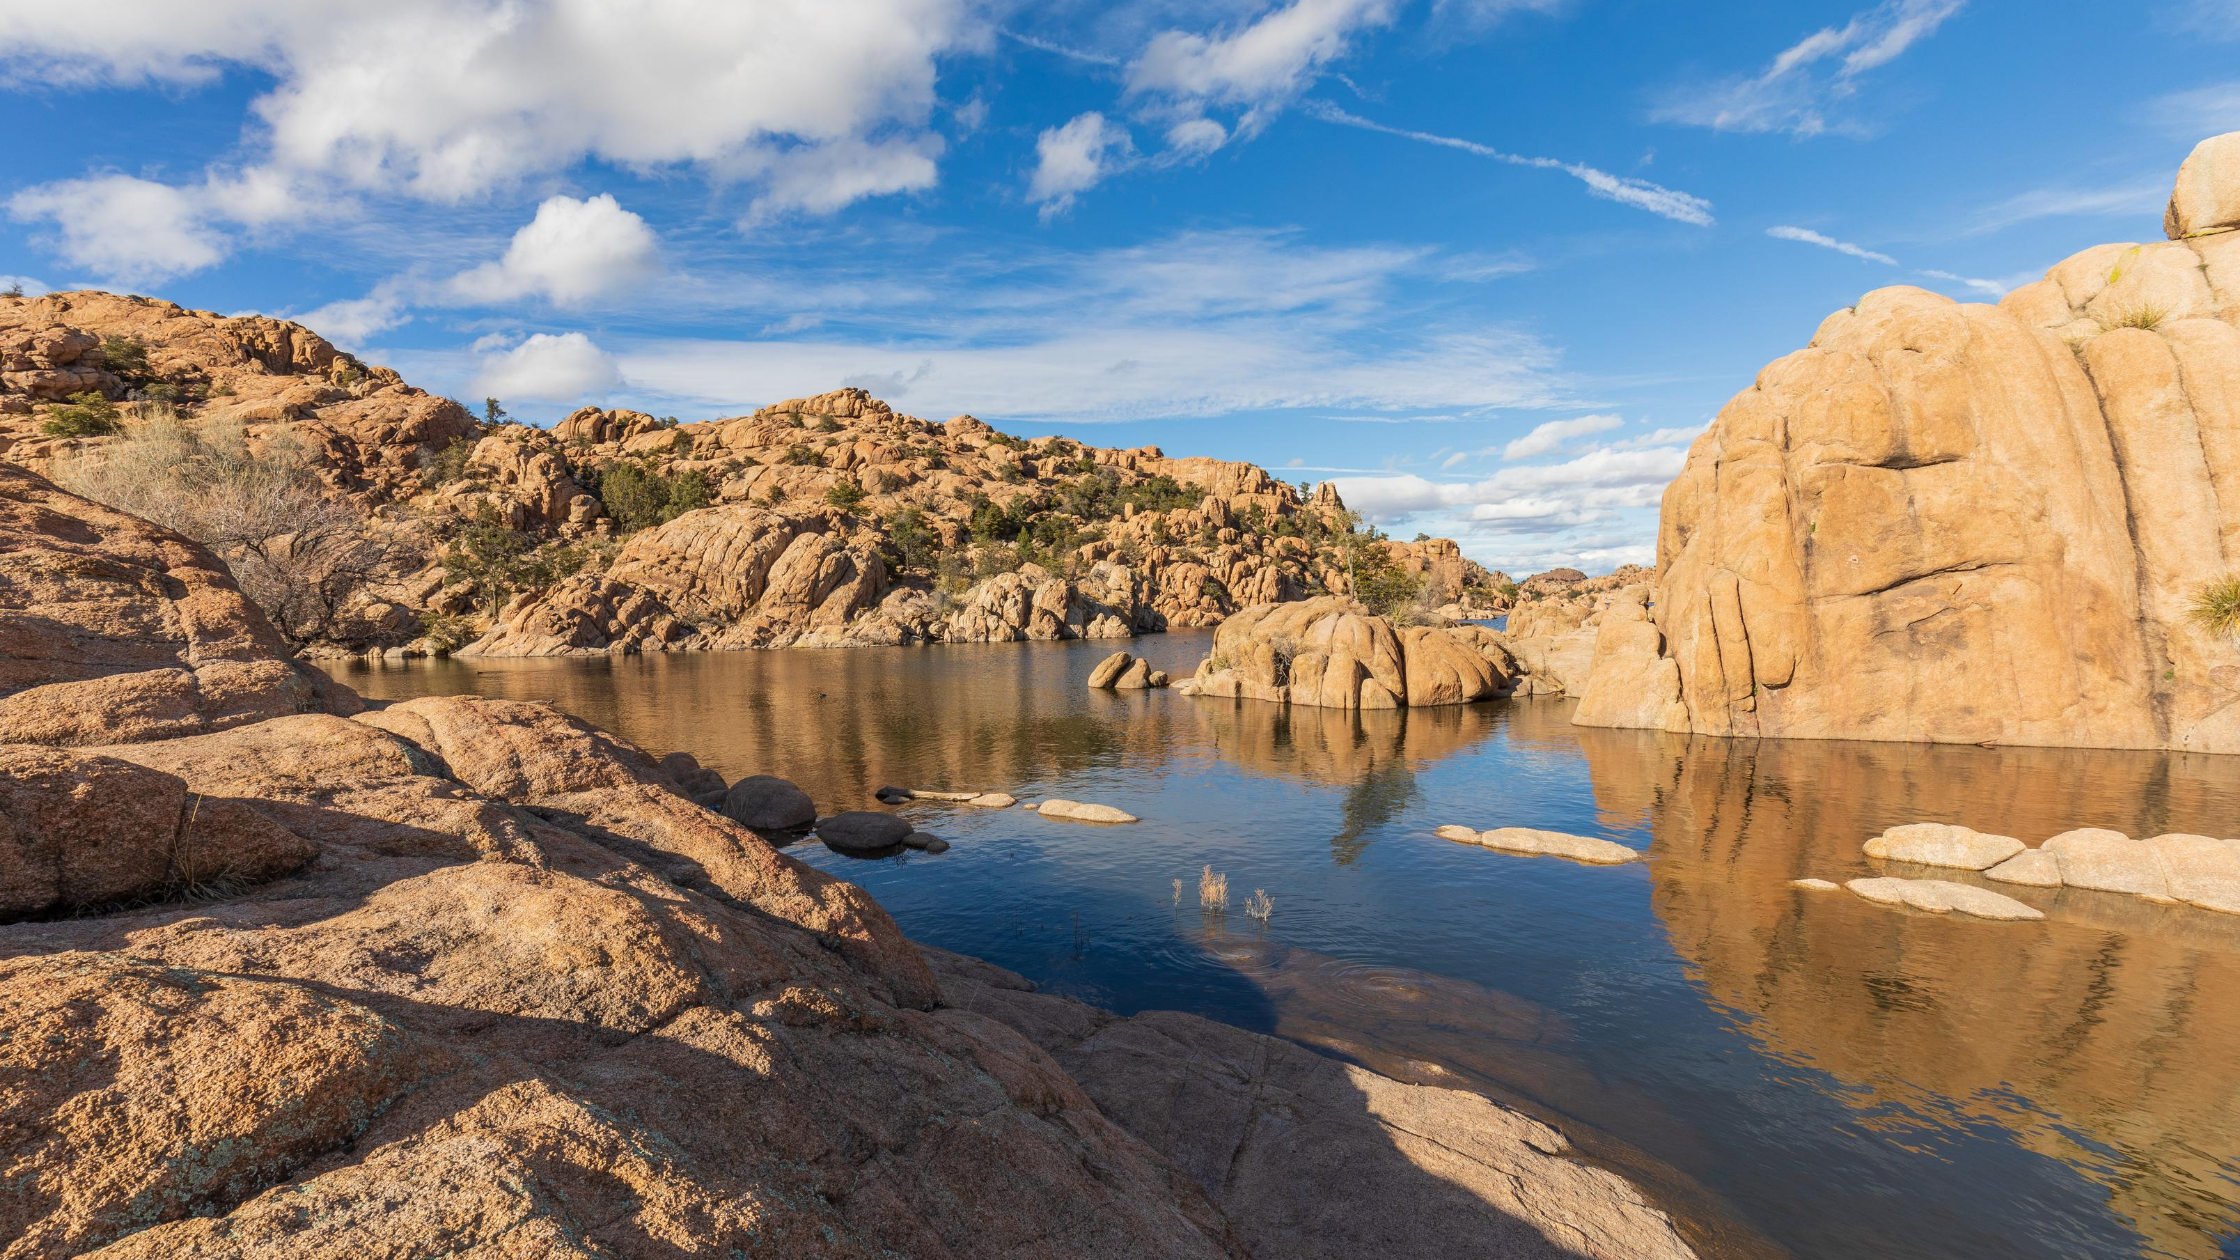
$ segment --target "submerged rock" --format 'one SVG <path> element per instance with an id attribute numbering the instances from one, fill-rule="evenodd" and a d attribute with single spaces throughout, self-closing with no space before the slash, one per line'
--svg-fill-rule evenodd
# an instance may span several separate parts
<path id="1" fill-rule="evenodd" d="M 913 830 L 908 822 L 897 816 L 866 811 L 848 811 L 817 820 L 816 835 L 829 847 L 842 851 L 861 852 L 890 848 L 903 843 Z"/>
<path id="2" fill-rule="evenodd" d="M 1863 851 L 1872 858 L 1970 870 L 1983 870 L 1998 864 L 2023 851 L 2026 846 L 2016 838 L 1978 832 L 1965 827 L 1938 823 L 1916 823 L 1889 828 L 1881 835 L 1867 841 Z"/>
<path id="3" fill-rule="evenodd" d="M 1969 885 L 1946 881 L 1882 877 L 1853 879 L 1844 885 L 1848 890 L 1866 900 L 1882 904 L 1897 905 L 1939 914 L 1955 912 L 1978 918 L 2008 921 L 2031 921 L 2044 919 L 2043 912 L 2010 897 Z"/>
<path id="4" fill-rule="evenodd" d="M 795 831 L 806 829 L 817 822 L 817 814 L 813 802 L 798 786 L 782 778 L 763 775 L 741 779 L 729 789 L 720 809 L 724 816 L 756 830 Z"/>
<path id="5" fill-rule="evenodd" d="M 1840 885 L 1824 879 L 1812 878 L 1790 880 L 1790 885 L 1803 890 L 1814 891 L 1839 891 Z"/>
<path id="6" fill-rule="evenodd" d="M 903 837 L 901 842 L 904 847 L 914 850 L 936 853 L 946 852 L 950 847 L 947 841 L 933 834 L 921 831 L 911 831 Z"/>
<path id="7" fill-rule="evenodd" d="M 1486 847 L 1519 854 L 1554 856 L 1593 865 L 1617 865 L 1639 861 L 1644 855 L 1632 848 L 1603 839 L 1529 828 L 1509 827 L 1479 832 L 1478 842 Z"/>
<path id="8" fill-rule="evenodd" d="M 971 797 L 963 803 L 980 808 L 999 809 L 1009 808 L 1017 803 L 1016 798 L 1009 793 L 998 791 L 984 793 Z"/>
<path id="9" fill-rule="evenodd" d="M 1132 823 L 1138 821 L 1137 817 L 1111 806 L 1060 799 L 1047 799 L 1035 807 L 1040 816 L 1095 823 Z"/>
<path id="10" fill-rule="evenodd" d="M 1438 827 L 1434 833 L 1440 837 L 1455 842 L 1475 845 L 1479 843 L 1479 833 L 1477 829 L 1459 825 L 1448 824 Z"/>

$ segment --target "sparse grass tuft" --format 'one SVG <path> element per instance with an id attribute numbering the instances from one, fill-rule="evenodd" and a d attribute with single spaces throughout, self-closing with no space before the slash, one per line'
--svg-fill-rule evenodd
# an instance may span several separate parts
<path id="1" fill-rule="evenodd" d="M 1228 903 L 1228 894 L 1226 876 L 1212 871 L 1210 865 L 1203 866 L 1199 886 L 1200 907 L 1211 910 L 1224 910 Z"/>
<path id="2" fill-rule="evenodd" d="M 1262 889 L 1255 889 L 1251 897 L 1247 899 L 1244 909 L 1247 916 L 1259 920 L 1265 924 L 1273 914 L 1274 902 Z"/>
<path id="3" fill-rule="evenodd" d="M 2099 322 L 2105 332 L 2121 328 L 2154 329 L 2170 314 L 2167 307 L 2143 303 L 2101 317 Z"/>
<path id="4" fill-rule="evenodd" d="M 1173 894 L 1173 903 L 1178 906 L 1182 892 L 1182 882 L 1178 877 L 1172 880 Z"/>
<path id="5" fill-rule="evenodd" d="M 2240 640 L 2240 574 L 2229 574 L 2222 578 L 2205 583 L 2196 590 L 2188 615 L 2195 625 L 2213 637 Z"/>

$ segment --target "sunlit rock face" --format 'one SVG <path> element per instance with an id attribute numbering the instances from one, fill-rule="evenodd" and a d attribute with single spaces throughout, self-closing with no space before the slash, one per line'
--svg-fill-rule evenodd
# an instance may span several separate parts
<path id="1" fill-rule="evenodd" d="M 1993 305 L 1963 304 L 1909 286 L 1879 290 L 1825 320 L 1808 347 L 1768 365 L 1696 443 L 1663 501 L 1653 622 L 1662 639 L 1600 654 L 1581 721 L 1717 734 L 2240 751 L 2240 645 L 2196 627 L 2187 613 L 2200 587 L 2240 567 L 2240 236 L 2224 219 L 2240 188 L 2234 135 L 2207 141 L 2188 163 L 2172 203 L 2172 241 L 2095 246 Z"/>
<path id="2" fill-rule="evenodd" d="M 2196 829 L 2231 811 L 2230 771 L 2221 758 L 2158 753 L 1952 749 L 1869 743 L 1734 742 L 1640 732 L 1579 731 L 1609 823 L 1649 827 L 1653 908 L 1674 947 L 1711 999 L 1744 1015 L 1744 1028 L 1774 1055 L 1837 1078 L 1863 1125 L 1995 1124 L 2106 1188 L 2112 1207 L 2164 1255 L 2210 1259 L 2234 1220 L 2214 1191 L 2240 1141 L 2240 1070 L 2227 1049 L 2240 1034 L 2240 1006 L 2210 996 L 2240 991 L 2240 919 L 2106 892 L 1993 884 L 1975 873 L 1873 860 L 1861 849 L 1935 785 L 1954 823 L 2038 842 L 2094 818 L 2144 831 Z M 1788 880 L 1889 874 L 1966 880 L 2045 910 L 2044 923 L 1992 923 L 1881 907 L 1850 896 L 1793 889 Z"/>

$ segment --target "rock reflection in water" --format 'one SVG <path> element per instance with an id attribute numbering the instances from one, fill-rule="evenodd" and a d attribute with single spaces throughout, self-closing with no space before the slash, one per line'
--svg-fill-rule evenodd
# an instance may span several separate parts
<path id="1" fill-rule="evenodd" d="M 2105 1187 L 2111 1205 L 2159 1254 L 2208 1260 L 2240 1223 L 2240 919 L 2075 889 L 2030 898 L 2051 916 L 2042 924 L 1994 924 L 1892 911 L 1846 896 L 1795 892 L 1786 880 L 1870 873 L 1860 843 L 1893 822 L 1948 821 L 2035 841 L 2075 825 L 2108 825 L 2139 836 L 2165 831 L 2233 832 L 2240 792 L 2230 759 L 2168 754 L 1967 749 L 1806 741 L 1730 742 L 1612 731 L 1577 731 L 1604 808 L 1632 813 L 1652 831 L 1653 910 L 1712 998 L 1748 1017 L 1744 1029 L 1774 1053 L 1843 1081 L 1860 1124 L 1899 1132 L 1986 1121 L 2008 1128 L 2024 1147 L 2063 1161 Z"/>

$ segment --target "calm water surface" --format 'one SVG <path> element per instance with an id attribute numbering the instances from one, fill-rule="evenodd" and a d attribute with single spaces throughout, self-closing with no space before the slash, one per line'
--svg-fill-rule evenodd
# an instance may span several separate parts
<path id="1" fill-rule="evenodd" d="M 1797 741 L 1733 742 L 1570 727 L 1566 704 L 1537 700 L 1364 716 L 1157 694 L 1089 693 L 1082 682 L 1111 644 L 1069 643 L 545 661 L 429 662 L 340 674 L 375 698 L 465 692 L 548 700 L 658 752 L 683 748 L 730 777 L 772 772 L 800 782 L 824 809 L 871 808 L 876 787 L 989 788 L 1110 803 L 1142 816 L 1134 827 L 1085 827 L 1013 812 L 914 803 L 901 811 L 954 842 L 950 853 L 857 861 L 802 841 L 790 852 L 869 888 L 914 938 L 995 961 L 1055 989 L 1123 1012 L 1177 1008 L 1283 1036 L 1405 1079 L 1476 1089 L 1549 1119 L 1593 1158 L 1640 1180 L 1709 1255 L 1825 1257 L 2240 1257 L 2240 919 L 2088 892 L 2024 893 L 2052 915 L 2041 925 L 1924 916 L 1787 887 L 1788 879 L 1868 874 L 1860 843 L 1894 822 L 1946 820 L 2035 840 L 2072 826 L 2240 834 L 2240 764 L 2214 757 Z M 1537 826 L 1607 836 L 1649 852 L 1641 866 L 1598 869 L 1453 845 L 1429 834 L 1446 823 Z M 1195 666 L 1210 637 L 1178 634 L 1133 645 L 1178 676 Z M 1229 876 L 1228 913 L 1199 910 L 1195 880 L 1204 865 Z M 1240 911 L 1256 887 L 1276 901 L 1265 928 Z"/>

